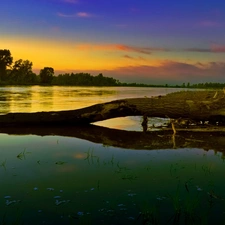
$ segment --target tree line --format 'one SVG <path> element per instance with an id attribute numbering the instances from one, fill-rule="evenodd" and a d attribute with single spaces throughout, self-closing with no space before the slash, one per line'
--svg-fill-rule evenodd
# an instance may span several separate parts
<path id="1" fill-rule="evenodd" d="M 20 59 L 14 62 L 10 50 L 6 49 L 0 49 L 0 85 L 32 85 L 36 84 L 51 85 L 65 85 L 88 86 L 116 86 L 121 85 L 119 81 L 111 77 L 105 77 L 101 74 L 94 76 L 88 73 L 75 73 L 77 74 L 72 73 L 60 74 L 57 76 L 54 75 L 54 69 L 51 67 L 45 67 L 40 70 L 39 74 L 35 74 L 32 69 L 33 64 L 31 61 L 27 60 Z"/>
<path id="2" fill-rule="evenodd" d="M 32 70 L 33 63 L 32 62 L 28 60 L 24 60 L 20 59 L 14 62 L 10 50 L 6 49 L 0 49 L 0 84 L 4 85 L 5 84 L 11 84 L 9 85 L 18 84 L 50 84 L 53 78 L 54 73 L 54 69 L 50 67 L 45 67 L 41 69 L 39 75 L 35 74 Z"/>
<path id="3" fill-rule="evenodd" d="M 54 75 L 54 69 L 51 67 L 45 67 L 40 70 L 39 74 L 35 74 L 32 69 L 33 63 L 28 60 L 19 59 L 14 62 L 10 50 L 6 49 L 0 49 L 0 85 L 63 85 L 86 86 L 118 86 L 141 87 L 160 87 L 183 88 L 225 88 L 225 83 L 213 83 L 209 82 L 196 84 L 184 83 L 180 85 L 173 85 L 163 84 L 159 85 L 138 83 L 123 83 L 111 77 L 105 77 L 101 74 L 94 76 L 88 73 L 70 73 L 60 74 L 57 76 Z"/>

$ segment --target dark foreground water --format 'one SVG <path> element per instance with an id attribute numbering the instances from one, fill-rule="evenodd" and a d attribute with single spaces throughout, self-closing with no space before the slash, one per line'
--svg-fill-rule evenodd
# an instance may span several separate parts
<path id="1" fill-rule="evenodd" d="M 205 151 L 201 149 L 135 150 L 122 149 L 96 144 L 75 138 L 52 136 L 41 137 L 32 135 L 20 136 L 9 136 L 5 134 L 0 134 L 0 154 L 1 160 L 0 164 L 1 190 L 0 212 L 1 224 L 147 224 L 143 221 L 152 221 L 152 224 L 173 224 L 175 220 L 184 221 L 194 221 L 198 224 L 206 224 L 202 221 L 218 224 L 224 219 L 225 163 L 220 154 L 213 151 Z"/>
<path id="2" fill-rule="evenodd" d="M 65 135 L 54 135 L 54 128 L 52 133 L 45 136 L 35 135 L 10 135 L 6 132 L 0 133 L 0 224 L 97 224 L 112 224 L 116 225 L 133 224 L 224 224 L 225 218 L 224 192 L 225 186 L 225 164 L 222 152 L 216 152 L 212 149 L 178 147 L 174 148 L 146 150 L 149 146 L 145 146 L 141 149 L 112 147 L 107 139 L 107 145 L 99 144 L 87 140 Z M 139 118 L 121 120 L 122 127 L 117 120 L 118 129 L 129 127 L 139 129 L 140 122 Z M 162 135 L 162 143 L 166 141 Z M 137 140 L 133 139 L 134 146 Z"/>

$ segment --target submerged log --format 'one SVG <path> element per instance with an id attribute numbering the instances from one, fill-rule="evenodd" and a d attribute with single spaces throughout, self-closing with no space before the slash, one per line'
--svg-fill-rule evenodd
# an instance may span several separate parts
<path id="1" fill-rule="evenodd" d="M 218 91 L 217 93 L 210 91 L 191 91 L 185 92 L 183 91 L 162 96 L 138 98 L 132 98 L 117 100 L 75 110 L 45 112 L 25 113 L 9 113 L 4 115 L 0 115 L 0 126 L 10 126 L 33 125 L 39 126 L 56 125 L 71 125 L 88 124 L 117 117 L 134 116 L 140 116 L 168 118 L 176 119 L 183 118 L 187 118 L 192 121 L 206 121 L 224 123 L 225 119 L 225 99 L 223 91 Z"/>

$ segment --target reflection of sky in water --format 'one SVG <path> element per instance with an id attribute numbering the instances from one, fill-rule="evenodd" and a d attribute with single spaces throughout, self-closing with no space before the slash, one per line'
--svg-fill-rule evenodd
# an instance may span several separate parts
<path id="1" fill-rule="evenodd" d="M 214 151 L 205 151 L 201 149 L 193 149 L 143 150 L 131 150 L 105 146 L 76 138 L 56 136 L 14 135 L 0 134 L 0 169 L 1 189 L 0 200 L 0 219 L 4 218 L 6 224 L 11 224 L 16 220 L 30 225 L 35 221 L 39 224 L 84 224 L 88 218 L 94 225 L 102 221 L 106 224 L 143 224 L 139 219 L 140 213 L 144 211 L 146 207 L 155 207 L 160 201 L 163 212 L 163 218 L 169 218 L 174 215 L 173 204 L 168 196 L 176 196 L 176 191 L 179 186 L 180 202 L 184 203 L 187 196 L 200 199 L 204 207 L 199 207 L 198 215 L 204 215 L 205 208 L 215 214 L 209 223 L 214 222 L 223 215 L 224 208 L 218 199 L 225 199 L 224 192 L 225 185 L 223 181 L 225 177 L 223 172 L 225 165 L 220 153 L 215 154 Z M 0 87 L 0 95 L 1 113 L 20 111 L 30 112 L 35 111 L 41 111 L 75 109 L 102 102 L 110 101 L 121 98 L 150 96 L 168 93 L 176 89 L 126 88 L 46 87 Z M 141 117 L 125 117 L 96 123 L 98 125 L 127 130 L 141 131 Z M 209 208 L 209 194 L 212 190 L 218 197 L 213 210 Z M 166 121 L 153 117 L 149 122 L 149 126 L 158 125 Z M 188 185 L 189 193 L 187 193 L 186 185 Z"/>
<path id="2" fill-rule="evenodd" d="M 125 130 L 127 130 L 134 131 L 132 130 L 140 131 L 142 130 L 141 123 L 142 118 L 137 116 L 138 117 L 130 117 L 116 118 L 107 120 L 94 123 L 95 125 L 102 126 L 110 128 Z"/>
<path id="3" fill-rule="evenodd" d="M 130 116 L 128 117 L 116 118 L 98 122 L 94 123 L 96 125 L 110 128 L 123 130 L 134 131 L 142 131 L 143 129 L 141 125 L 143 119 L 139 116 Z M 159 118 L 148 118 L 148 130 L 156 130 L 158 126 L 159 127 L 165 125 L 169 122 L 169 119 Z"/>
<path id="4" fill-rule="evenodd" d="M 18 212 L 23 212 L 23 219 L 29 224 L 34 219 L 40 223 L 44 221 L 52 221 L 56 224 L 65 224 L 69 219 L 69 215 L 76 216 L 81 211 L 87 218 L 88 214 L 94 222 L 101 218 L 107 221 L 110 217 L 109 224 L 118 223 L 120 217 L 124 224 L 129 224 L 129 217 L 137 218 L 147 200 L 148 204 L 157 203 L 158 199 L 175 193 L 179 183 L 182 196 L 187 194 L 184 183 L 190 181 L 189 187 L 193 196 L 198 194 L 197 186 L 203 190 L 200 194 L 203 201 L 207 201 L 207 193 L 213 184 L 217 195 L 224 197 L 224 169 L 225 165 L 219 153 L 215 154 L 212 150 L 207 152 L 199 149 L 151 150 L 153 151 L 140 150 L 136 151 L 104 146 L 75 138 L 55 136 L 48 136 L 42 137 L 33 135 L 21 136 L 13 136 L 0 134 L 0 173 L 1 185 L 0 218 L 6 211 L 8 216 Z M 164 199 L 165 203 L 170 205 L 166 212 L 170 213 L 172 209 L 170 199 Z M 114 210 L 119 216 L 109 217 L 109 210 Z M 125 213 L 121 209 L 122 205 L 126 208 Z M 6 196 L 11 196 L 8 200 L 8 206 Z M 105 210 L 105 214 L 100 211 Z M 78 221 L 74 218 L 73 222 Z"/>

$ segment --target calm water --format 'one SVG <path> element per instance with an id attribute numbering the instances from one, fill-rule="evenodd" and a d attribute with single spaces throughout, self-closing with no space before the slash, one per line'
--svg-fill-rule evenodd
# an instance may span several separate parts
<path id="1" fill-rule="evenodd" d="M 118 148 L 72 137 L 52 135 L 41 136 L 35 135 L 9 135 L 3 132 L 0 136 L 0 224 L 114 224 L 118 225 L 131 224 L 223 224 L 225 217 L 224 192 L 225 164 L 223 154 L 209 149 L 205 150 L 197 148 L 183 148 L 156 150 L 132 150 L 128 148 Z M 128 88 L 95 88 L 61 87 L 36 87 L 10 87 L 0 89 L 1 113 L 14 112 L 28 112 L 73 109 L 121 98 L 150 96 L 169 93 L 176 89 Z M 101 125 L 130 130 L 138 130 L 140 126 L 139 118 L 130 118 L 101 124 Z"/>
<path id="2" fill-rule="evenodd" d="M 25 112 L 48 111 L 67 110 L 80 108 L 92 105 L 98 103 L 115 100 L 123 98 L 143 97 L 146 96 L 148 97 L 165 94 L 180 90 L 181 89 L 157 88 L 141 88 L 119 87 L 63 87 L 55 86 L 51 87 L 33 86 L 25 86 L 17 87 L 11 86 L 13 87 L 0 87 L 0 105 L 1 103 L 0 113 L 3 114 L 10 112 Z"/>
<path id="3" fill-rule="evenodd" d="M 17 87 L 11 86 L 13 87 L 0 87 L 0 114 L 5 114 L 11 112 L 26 112 L 49 111 L 68 110 L 81 108 L 93 105 L 93 104 L 102 103 L 114 100 L 128 98 L 148 97 L 160 95 L 164 95 L 169 93 L 182 90 L 181 89 L 169 88 L 149 88 L 115 87 L 63 87 L 55 86 L 51 87 L 33 86 L 25 86 Z M 140 123 L 140 118 L 136 117 L 129 117 L 127 118 L 123 118 L 110 120 L 102 122 L 96 124 L 104 126 L 111 127 L 119 129 L 134 130 L 141 130 Z"/>

